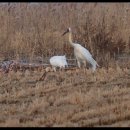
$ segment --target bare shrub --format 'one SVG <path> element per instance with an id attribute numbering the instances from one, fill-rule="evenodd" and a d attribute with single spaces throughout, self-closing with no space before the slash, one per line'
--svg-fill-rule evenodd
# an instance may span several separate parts
<path id="1" fill-rule="evenodd" d="M 70 47 L 67 42 L 68 42 L 66 38 L 60 37 L 65 28 L 71 26 L 73 31 L 74 37 L 74 41 L 80 42 L 80 44 L 87 48 L 102 66 L 108 67 L 110 62 L 113 57 L 118 54 L 125 53 L 129 54 L 129 16 L 130 12 L 129 9 L 129 5 L 125 3 L 117 4 L 119 3 L 111 3 L 105 4 L 101 3 L 97 4 L 93 3 L 85 3 L 87 4 L 79 3 L 48 3 L 44 4 L 38 3 L 34 5 L 27 3 L 13 3 L 9 4 L 5 4 L 0 6 L 0 15 L 1 19 L 0 26 L 1 24 L 0 37 L 0 43 L 1 47 L 0 50 L 3 55 L 4 53 L 4 58 L 25 58 L 30 57 L 30 59 L 36 56 L 41 56 L 46 57 L 48 56 L 65 54 L 69 57 L 74 57 L 73 52 L 73 48 Z"/>

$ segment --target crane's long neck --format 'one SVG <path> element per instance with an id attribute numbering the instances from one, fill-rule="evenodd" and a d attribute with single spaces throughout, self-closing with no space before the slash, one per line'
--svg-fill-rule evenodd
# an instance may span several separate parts
<path id="1" fill-rule="evenodd" d="M 72 47 L 74 47 L 74 43 L 72 41 L 72 32 L 69 32 L 69 42 Z"/>

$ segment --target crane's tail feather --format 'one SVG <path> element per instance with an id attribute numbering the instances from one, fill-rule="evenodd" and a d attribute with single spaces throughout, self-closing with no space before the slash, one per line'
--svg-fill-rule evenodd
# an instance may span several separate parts
<path id="1" fill-rule="evenodd" d="M 92 61 L 92 65 L 93 63 L 96 68 L 96 66 L 99 67 L 101 66 L 99 65 L 98 64 L 93 58 Z"/>

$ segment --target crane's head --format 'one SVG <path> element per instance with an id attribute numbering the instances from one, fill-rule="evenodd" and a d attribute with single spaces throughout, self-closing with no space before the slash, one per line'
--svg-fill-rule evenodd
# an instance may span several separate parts
<path id="1" fill-rule="evenodd" d="M 63 37 L 66 33 L 71 32 L 71 28 L 70 27 L 68 28 L 67 29 L 62 35 Z"/>

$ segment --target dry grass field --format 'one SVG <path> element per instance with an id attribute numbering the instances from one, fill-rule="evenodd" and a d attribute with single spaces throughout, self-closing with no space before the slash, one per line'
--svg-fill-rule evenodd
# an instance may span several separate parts
<path id="1" fill-rule="evenodd" d="M 92 74 L 91 70 L 78 69 L 54 72 L 48 72 L 44 80 L 38 81 L 38 80 L 44 72 L 44 70 L 40 72 L 34 71 L 30 71 L 26 70 L 26 72 L 12 72 L 5 74 L 1 74 L 0 81 L 0 118 L 0 126 L 5 127 L 13 126 L 14 127 L 20 126 L 21 127 L 87 127 L 110 126 L 130 126 L 130 121 L 129 123 L 130 115 L 130 70 L 126 68 L 122 70 L 119 66 L 115 68 L 108 68 L 108 70 L 101 68 L 97 70 L 95 74 Z"/>
<path id="2" fill-rule="evenodd" d="M 19 60 L 19 59 L 31 61 L 37 57 L 42 57 L 43 60 L 54 55 L 66 55 L 67 59 L 74 59 L 73 50 L 69 45 L 67 36 L 61 37 L 61 34 L 65 31 L 67 27 L 71 27 L 73 32 L 73 41 L 79 42 L 83 47 L 87 48 L 101 67 L 97 69 L 95 73 L 92 73 L 91 69 L 82 69 L 74 68 L 70 70 L 66 70 L 54 72 L 48 72 L 44 79 L 39 80 L 45 72 L 45 69 L 35 71 L 29 70 L 24 71 L 18 70 L 17 72 L 11 71 L 8 73 L 4 73 L 0 72 L 0 127 L 70 127 L 102 127 L 100 126 L 115 127 L 130 127 L 130 57 L 130 27 L 129 23 L 130 19 L 130 3 L 50 3 L 0 3 L 0 63 L 5 60 Z"/>

